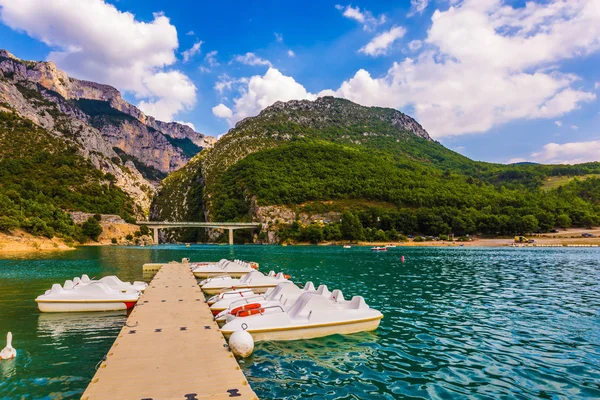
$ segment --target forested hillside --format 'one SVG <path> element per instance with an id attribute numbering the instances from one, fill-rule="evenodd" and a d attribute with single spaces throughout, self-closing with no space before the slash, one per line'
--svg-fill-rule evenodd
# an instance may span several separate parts
<path id="1" fill-rule="evenodd" d="M 76 210 L 95 213 L 118 214 L 131 221 L 134 212 L 132 200 L 119 188 L 114 185 L 115 177 L 97 170 L 90 162 L 82 157 L 76 148 L 63 139 L 54 136 L 30 121 L 22 118 L 15 113 L 0 112 L 0 230 L 4 231 L 19 228 L 34 234 L 51 237 L 55 235 L 69 239 L 78 237 L 78 228 L 65 211 Z"/>
<path id="2" fill-rule="evenodd" d="M 165 180 L 153 207 L 153 216 L 158 219 L 179 218 L 224 221 L 261 221 L 278 234 L 278 239 L 311 240 L 350 238 L 351 234 L 342 230 L 342 215 L 360 220 L 359 238 L 393 240 L 398 234 L 455 235 L 477 234 L 508 235 L 551 230 L 556 227 L 582 226 L 586 227 L 599 224 L 600 179 L 592 178 L 582 181 L 575 179 L 567 184 L 551 190 L 541 190 L 547 177 L 588 175 L 600 173 L 600 163 L 592 163 L 573 166 L 549 166 L 533 164 L 506 165 L 475 162 L 454 152 L 431 140 L 425 131 L 409 117 L 394 110 L 359 106 L 346 100 L 324 98 L 313 102 L 276 103 L 256 117 L 242 121 L 216 144 L 215 148 L 196 158 L 182 170 Z M 325 215 L 326 223 L 310 224 L 311 218 L 319 221 Z"/>
<path id="3" fill-rule="evenodd" d="M 123 99 L 120 92 L 115 88 L 108 85 L 77 79 L 58 69 L 54 63 L 21 60 L 5 50 L 0 50 L 0 111 L 13 112 L 41 127 L 51 136 L 69 140 L 69 145 L 73 147 L 97 169 L 115 176 L 114 184 L 130 196 L 136 205 L 136 217 L 143 218 L 148 216 L 151 200 L 156 192 L 155 186 L 170 173 L 182 167 L 197 153 L 214 142 L 214 138 L 203 135 L 188 126 L 173 122 L 165 122 L 157 120 Z"/>

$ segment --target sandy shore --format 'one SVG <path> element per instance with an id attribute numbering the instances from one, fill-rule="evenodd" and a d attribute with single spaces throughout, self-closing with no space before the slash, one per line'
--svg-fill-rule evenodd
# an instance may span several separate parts
<path id="1" fill-rule="evenodd" d="M 9 254 L 55 251 L 73 250 L 74 248 L 67 245 L 60 239 L 58 238 L 49 239 L 44 237 L 37 237 L 23 231 L 16 231 L 11 236 L 0 232 L 0 255 Z"/>
<path id="2" fill-rule="evenodd" d="M 585 229 L 573 228 L 575 229 L 562 230 L 557 233 L 550 233 L 531 235 L 525 236 L 529 239 L 535 240 L 534 245 L 542 247 L 546 246 L 559 245 L 565 246 L 574 245 L 600 245 L 600 228 L 589 229 Z M 356 245 L 365 246 L 383 246 L 391 244 L 400 247 L 462 247 L 506 247 L 514 244 L 514 237 L 505 237 L 503 238 L 476 238 L 475 240 L 466 242 L 433 241 L 421 242 L 414 242 L 412 239 L 408 242 L 360 242 Z M 587 238 L 580 236 L 584 233 L 591 233 L 597 237 Z"/>

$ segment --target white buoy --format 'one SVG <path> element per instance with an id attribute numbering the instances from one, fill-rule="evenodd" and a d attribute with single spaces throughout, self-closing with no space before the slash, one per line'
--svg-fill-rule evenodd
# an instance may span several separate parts
<path id="1" fill-rule="evenodd" d="M 16 357 L 16 351 L 12 346 L 12 333 L 8 331 L 7 338 L 7 346 L 3 349 L 0 352 L 0 360 L 11 359 L 15 357 Z"/>
<path id="2" fill-rule="evenodd" d="M 239 330 L 234 332 L 230 337 L 229 342 L 229 346 L 233 353 L 237 356 L 244 358 L 249 356 L 252 354 L 254 347 L 254 341 L 250 333 L 244 330 Z"/>

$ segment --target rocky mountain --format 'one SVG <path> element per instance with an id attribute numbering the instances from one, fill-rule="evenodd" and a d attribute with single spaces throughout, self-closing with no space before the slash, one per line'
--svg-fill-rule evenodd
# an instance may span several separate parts
<path id="1" fill-rule="evenodd" d="M 217 139 L 196 132 L 190 127 L 174 122 L 163 122 L 145 114 L 135 106 L 125 101 L 117 89 L 107 85 L 76 79 L 59 70 L 53 62 L 23 61 L 5 50 L 0 50 L 0 111 L 16 112 L 20 116 L 31 121 L 52 134 L 66 140 L 77 148 L 85 158 L 89 159 L 98 170 L 116 176 L 116 185 L 122 189 L 134 200 L 142 214 L 148 213 L 151 201 L 156 191 L 155 186 L 170 173 L 184 166 L 198 152 L 213 145 Z"/>
<path id="2" fill-rule="evenodd" d="M 277 102 L 263 110 L 258 116 L 244 119 L 219 140 L 211 150 L 198 155 L 185 167 L 169 176 L 163 183 L 162 188 L 152 207 L 151 218 L 158 219 L 213 220 L 216 210 L 214 201 L 219 194 L 216 187 L 230 168 L 251 154 L 301 141 L 315 140 L 383 152 L 428 163 L 443 163 L 448 160 L 454 162 L 471 163 L 467 159 L 433 141 L 423 127 L 412 118 L 394 109 L 361 106 L 344 99 L 323 97 L 313 101 L 303 100 L 299 101 Z M 254 207 L 249 218 L 258 218 L 264 210 Z M 248 198 L 248 203 L 256 202 L 256 198 Z"/>
<path id="3" fill-rule="evenodd" d="M 343 99 L 323 97 L 313 101 L 276 102 L 256 116 L 242 120 L 217 142 L 214 147 L 195 156 L 186 166 L 171 174 L 165 179 L 151 209 L 151 218 L 161 220 L 256 221 L 264 223 L 262 231 L 255 238 L 247 231 L 236 231 L 237 240 L 274 242 L 285 241 L 355 240 L 360 239 L 382 241 L 398 239 L 398 233 L 431 235 L 466 234 L 512 235 L 551 230 L 558 226 L 590 226 L 600 222 L 600 207 L 595 195 L 600 192 L 600 180 L 593 177 L 600 172 L 600 162 L 572 166 L 491 164 L 471 160 L 446 148 L 430 138 L 425 129 L 409 116 L 392 109 L 362 106 Z M 166 233 L 166 239 L 188 240 L 207 240 L 203 230 Z M 564 180 L 568 185 L 554 189 L 547 189 L 544 183 L 552 176 L 581 176 L 587 180 Z M 215 240 L 220 233 L 212 231 L 209 236 Z"/>

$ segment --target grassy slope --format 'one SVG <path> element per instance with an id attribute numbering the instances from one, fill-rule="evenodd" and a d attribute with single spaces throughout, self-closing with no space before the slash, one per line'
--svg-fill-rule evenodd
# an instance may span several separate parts
<path id="1" fill-rule="evenodd" d="M 551 176 L 544 179 L 541 189 L 547 191 L 551 190 L 556 189 L 561 186 L 567 185 L 576 179 L 583 181 L 590 178 L 600 178 L 600 174 L 588 174 L 586 175 L 564 176 Z"/>

